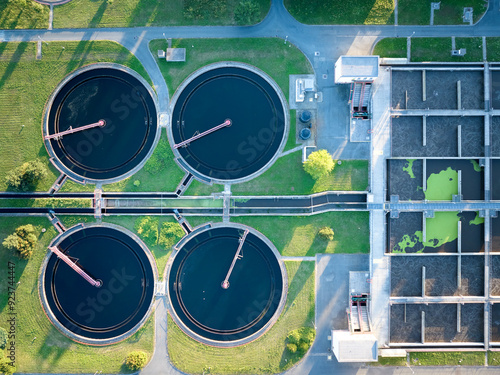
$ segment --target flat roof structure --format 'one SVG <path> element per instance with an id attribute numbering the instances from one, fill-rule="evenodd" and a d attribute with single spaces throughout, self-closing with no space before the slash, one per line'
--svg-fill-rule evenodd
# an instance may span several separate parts
<path id="1" fill-rule="evenodd" d="M 349 271 L 349 288 L 351 295 L 352 293 L 361 294 L 370 293 L 369 275 L 369 271 Z"/>
<path id="2" fill-rule="evenodd" d="M 166 53 L 166 61 L 171 62 L 184 62 L 186 59 L 186 49 L 184 48 L 167 48 Z"/>
<path id="3" fill-rule="evenodd" d="M 331 341 L 332 351 L 339 362 L 370 362 L 378 360 L 378 346 L 376 337 L 372 334 L 352 334 L 348 331 L 340 330 L 332 330 Z"/>
<path id="4" fill-rule="evenodd" d="M 378 69 L 379 69 L 379 56 L 341 56 L 335 64 L 335 83 L 350 83 L 358 81 L 374 81 L 379 75 Z"/>

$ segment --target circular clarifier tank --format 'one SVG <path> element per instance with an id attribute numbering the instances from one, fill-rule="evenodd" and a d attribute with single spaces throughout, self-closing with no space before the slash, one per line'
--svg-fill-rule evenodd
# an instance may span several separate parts
<path id="1" fill-rule="evenodd" d="M 202 180 L 223 183 L 233 183 L 245 181 L 258 175 L 272 164 L 283 147 L 288 135 L 289 121 L 286 100 L 278 85 L 267 75 L 254 67 L 242 63 L 225 62 L 210 65 L 193 74 L 179 87 L 172 101 L 171 112 L 171 125 L 168 129 L 170 141 L 179 164 Z"/>
<path id="2" fill-rule="evenodd" d="M 142 241 L 123 228 L 107 224 L 91 226 L 78 225 L 69 229 L 54 240 L 49 247 L 49 253 L 42 267 L 39 286 L 39 291 L 42 304 L 47 316 L 60 331 L 74 340 L 94 345 L 105 345 L 125 339 L 138 330 L 149 316 L 152 307 L 155 281 L 157 274 L 154 258 Z"/>
<path id="3" fill-rule="evenodd" d="M 198 228 L 182 241 L 167 271 L 168 289 L 172 315 L 177 324 L 189 335 L 197 340 L 213 346 L 231 346 L 240 345 L 255 339 L 264 333 L 278 318 L 286 300 L 287 288 L 287 277 L 286 270 L 274 246 L 263 235 L 248 227 L 234 224 L 217 224 Z"/>
<path id="4" fill-rule="evenodd" d="M 152 152 L 159 136 L 155 97 L 148 83 L 136 72 L 126 67 L 115 64 L 93 64 L 73 72 L 61 82 L 51 96 L 46 107 L 43 126 L 43 135 L 46 148 L 55 166 L 72 179 L 81 183 L 114 182 L 129 176 L 139 170 Z"/>

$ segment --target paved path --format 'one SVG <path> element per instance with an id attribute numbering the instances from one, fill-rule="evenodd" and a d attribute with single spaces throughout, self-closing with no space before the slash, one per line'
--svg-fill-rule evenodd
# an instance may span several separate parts
<path id="1" fill-rule="evenodd" d="M 153 357 L 146 367 L 139 373 L 142 375 L 163 375 L 184 374 L 173 367 L 169 359 L 166 343 L 167 343 L 167 297 L 163 296 L 164 297 L 157 297 L 155 304 L 155 345 Z"/>

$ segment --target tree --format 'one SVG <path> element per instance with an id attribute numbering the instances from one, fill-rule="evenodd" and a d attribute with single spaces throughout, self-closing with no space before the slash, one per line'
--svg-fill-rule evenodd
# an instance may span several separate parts
<path id="1" fill-rule="evenodd" d="M 0 327 L 0 349 L 5 349 L 5 348 L 7 344 L 7 340 L 8 336 L 7 332 L 4 328 Z"/>
<path id="2" fill-rule="evenodd" d="M 23 163 L 22 165 L 8 172 L 6 176 L 6 181 L 7 185 L 17 190 L 26 191 L 31 190 L 35 187 L 39 180 L 45 178 L 48 174 L 46 165 L 37 159 L 35 160 Z"/>
<path id="3" fill-rule="evenodd" d="M 287 336 L 287 338 L 288 342 L 294 344 L 299 344 L 300 340 L 300 334 L 298 330 L 293 330 L 292 332 L 291 330 Z"/>
<path id="4" fill-rule="evenodd" d="M 184 231 L 178 223 L 174 222 L 164 222 L 161 228 L 159 237 L 158 244 L 164 246 L 165 250 L 168 250 L 176 243 L 185 235 Z"/>
<path id="5" fill-rule="evenodd" d="M 313 179 L 317 179 L 328 174 L 332 171 L 334 167 L 334 163 L 332 158 L 330 154 L 325 150 L 320 150 L 314 152 L 310 154 L 308 158 L 303 164 L 304 169 Z"/>
<path id="6" fill-rule="evenodd" d="M 333 240 L 334 234 L 334 232 L 332 228 L 325 226 L 320 229 L 318 233 L 320 237 L 326 240 Z"/>
<path id="7" fill-rule="evenodd" d="M 149 217 L 151 216 L 148 216 L 137 219 L 135 225 L 135 229 L 141 238 L 150 245 L 156 245 L 158 241 L 158 228 L 159 222 L 157 218 Z"/>
<path id="8" fill-rule="evenodd" d="M 8 358 L 4 358 L 0 360 L 0 374 L 10 375 L 12 374 L 16 371 L 16 367 L 12 366 L 11 367 L 10 361 Z"/>
<path id="9" fill-rule="evenodd" d="M 5 238 L 3 242 L 3 246 L 10 250 L 14 249 L 17 250 L 17 255 L 23 259 L 27 259 L 31 256 L 33 251 L 37 244 L 38 240 L 33 225 L 29 224 L 17 228 L 14 233 Z"/>
<path id="10" fill-rule="evenodd" d="M 288 342 L 286 346 L 289 352 L 293 354 L 297 352 L 304 354 L 309 349 L 313 342 L 315 338 L 315 329 L 307 327 L 303 327 L 292 331 L 291 330 L 287 336 L 287 342 Z"/>
<path id="11" fill-rule="evenodd" d="M 147 361 L 147 355 L 145 352 L 141 351 L 134 351 L 129 353 L 126 359 L 125 363 L 127 367 L 131 370 L 137 370 L 141 369 L 146 365 Z"/>
<path id="12" fill-rule="evenodd" d="M 252 0 L 242 0 L 237 6 L 234 14 L 235 20 L 238 25 L 253 25 L 259 21 L 260 12 L 260 8 L 258 4 Z"/>

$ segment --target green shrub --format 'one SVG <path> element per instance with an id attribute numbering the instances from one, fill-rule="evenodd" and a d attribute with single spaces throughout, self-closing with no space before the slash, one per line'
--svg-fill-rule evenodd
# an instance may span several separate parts
<path id="1" fill-rule="evenodd" d="M 146 365 L 147 361 L 147 355 L 145 352 L 141 351 L 134 351 L 129 353 L 126 359 L 125 363 L 129 370 L 137 370 L 141 369 Z"/>
<path id="2" fill-rule="evenodd" d="M 10 361 L 8 358 L 4 358 L 0 360 L 0 374 L 10 375 L 12 374 L 16 371 L 16 367 L 10 365 L 11 362 Z"/>
<path id="3" fill-rule="evenodd" d="M 334 232 L 332 228 L 328 227 L 325 226 L 320 229 L 318 233 L 320 237 L 326 240 L 333 240 L 334 236 Z"/>
<path id="4" fill-rule="evenodd" d="M 300 354 L 304 354 L 310 347 L 313 343 L 315 338 L 315 329 L 307 327 L 303 327 L 292 331 L 291 330 L 287 336 L 287 350 L 291 353 L 299 352 Z"/>
<path id="5" fill-rule="evenodd" d="M 8 336 L 7 332 L 4 328 L 0 327 L 0 349 L 5 349 L 5 348 L 7 344 L 7 340 Z"/>
<path id="6" fill-rule="evenodd" d="M 302 354 L 306 353 L 310 346 L 311 345 L 305 342 L 302 342 L 299 344 L 298 351 Z"/>
<path id="7" fill-rule="evenodd" d="M 35 160 L 23 163 L 21 166 L 14 169 L 8 172 L 6 176 L 6 182 L 8 186 L 14 189 L 23 191 L 32 190 L 35 188 L 39 180 L 45 178 L 48 173 L 46 165 L 37 159 Z"/>
<path id="8" fill-rule="evenodd" d="M 288 343 L 286 346 L 287 350 L 292 354 L 295 354 L 297 351 L 297 345 L 293 343 Z"/>
<path id="9" fill-rule="evenodd" d="M 315 337 L 315 330 L 312 328 L 310 328 L 304 327 L 300 329 L 301 335 L 301 339 L 308 344 L 311 345 L 313 344 Z"/>
<path id="10" fill-rule="evenodd" d="M 153 153 L 144 166 L 144 170 L 152 175 L 156 175 L 160 173 L 167 166 L 167 162 L 170 158 L 166 156 L 171 152 L 170 147 L 168 140 L 162 138 L 158 143 Z"/>
<path id="11" fill-rule="evenodd" d="M 135 187 L 139 187 L 141 183 L 140 180 L 135 180 L 133 183 L 133 184 Z"/>
<path id="12" fill-rule="evenodd" d="M 242 0 L 237 6 L 235 10 L 234 16 L 235 20 L 238 25 L 251 25 L 256 23 L 259 21 L 260 11 L 259 5 L 252 0 Z"/>
<path id="13" fill-rule="evenodd" d="M 296 344 L 298 345 L 300 341 L 301 336 L 298 330 L 294 330 L 288 333 L 287 339 L 289 343 Z"/>
<path id="14" fill-rule="evenodd" d="M 5 238 L 2 244 L 6 248 L 10 250 L 17 250 L 17 255 L 23 259 L 27 259 L 31 256 L 33 251 L 37 244 L 38 239 L 35 233 L 35 229 L 32 224 L 28 224 L 17 228 L 14 233 Z"/>
<path id="15" fill-rule="evenodd" d="M 328 174 L 332 171 L 334 167 L 334 163 L 332 158 L 330 154 L 325 150 L 320 150 L 311 153 L 307 159 L 303 164 L 304 169 L 306 173 L 310 174 L 313 179 L 317 179 Z"/>
<path id="16" fill-rule="evenodd" d="M 156 218 L 148 216 L 140 218 L 136 220 L 135 226 L 135 230 L 144 241 L 149 245 L 156 245 L 158 241 L 158 232 L 159 220 Z"/>
<path id="17" fill-rule="evenodd" d="M 176 222 L 164 222 L 162 225 L 159 236 L 158 244 L 162 245 L 167 251 L 185 235 L 184 231 L 180 225 Z"/>

